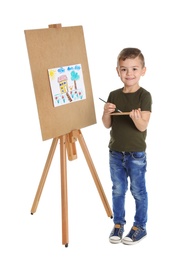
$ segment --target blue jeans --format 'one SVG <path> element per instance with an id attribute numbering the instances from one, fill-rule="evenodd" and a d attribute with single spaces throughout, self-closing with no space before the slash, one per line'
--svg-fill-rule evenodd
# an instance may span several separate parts
<path id="1" fill-rule="evenodd" d="M 112 186 L 113 220 L 115 224 L 126 224 L 125 215 L 125 196 L 128 189 L 128 178 L 130 178 L 130 190 L 133 197 L 135 201 L 135 213 L 133 225 L 142 227 L 146 228 L 147 217 L 148 199 L 146 188 L 145 176 L 147 163 L 146 160 L 146 152 L 118 152 L 109 150 L 109 159 L 110 171 L 111 179 L 113 184 Z"/>

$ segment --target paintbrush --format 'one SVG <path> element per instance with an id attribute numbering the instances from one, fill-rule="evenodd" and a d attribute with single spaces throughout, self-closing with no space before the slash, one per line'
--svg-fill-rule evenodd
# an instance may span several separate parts
<path id="1" fill-rule="evenodd" d="M 115 111 L 121 113 L 123 112 L 117 108 L 115 108 Z M 107 103 L 107 102 L 100 98 L 99 99 L 105 103 Z"/>

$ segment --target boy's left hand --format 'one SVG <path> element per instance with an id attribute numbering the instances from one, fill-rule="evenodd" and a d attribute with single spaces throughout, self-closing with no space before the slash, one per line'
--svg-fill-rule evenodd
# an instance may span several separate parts
<path id="1" fill-rule="evenodd" d="M 138 109 L 134 109 L 130 112 L 129 116 L 134 120 L 135 118 L 136 120 L 142 117 L 141 109 L 139 108 Z"/>
<path id="2" fill-rule="evenodd" d="M 146 130 L 147 128 L 151 113 L 150 111 L 141 111 L 141 109 L 139 108 L 137 109 L 133 109 L 129 114 L 130 117 L 133 121 L 137 129 L 142 132 Z"/>

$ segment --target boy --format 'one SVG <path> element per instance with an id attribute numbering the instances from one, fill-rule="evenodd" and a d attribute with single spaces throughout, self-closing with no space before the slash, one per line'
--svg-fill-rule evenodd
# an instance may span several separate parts
<path id="1" fill-rule="evenodd" d="M 122 88 L 110 92 L 107 102 L 104 106 L 104 110 L 102 118 L 103 123 L 106 128 L 111 128 L 109 146 L 109 162 L 112 185 L 112 202 L 114 227 L 109 237 L 110 243 L 122 243 L 130 245 L 139 242 L 147 235 L 146 228 L 148 203 L 148 199 L 145 180 L 145 176 L 147 163 L 146 158 L 146 143 L 147 127 L 150 119 L 152 102 L 151 94 L 139 85 L 140 77 L 145 75 L 146 70 L 144 57 L 140 50 L 136 48 L 125 48 L 119 53 L 117 60 L 117 73 L 124 85 Z M 130 178 L 130 190 L 135 202 L 135 213 L 133 225 L 128 234 L 123 239 L 124 225 L 126 224 L 125 215 L 125 196 L 128 189 L 128 178 Z M 127 115 L 111 115 L 117 109 L 124 112 L 131 112 Z"/>

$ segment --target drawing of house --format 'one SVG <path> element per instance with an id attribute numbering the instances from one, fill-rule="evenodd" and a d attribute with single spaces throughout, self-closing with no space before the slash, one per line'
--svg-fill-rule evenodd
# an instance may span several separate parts
<path id="1" fill-rule="evenodd" d="M 67 92 L 68 90 L 68 80 L 66 75 L 62 75 L 58 77 L 58 81 L 60 89 L 60 93 L 63 94 Z"/>

